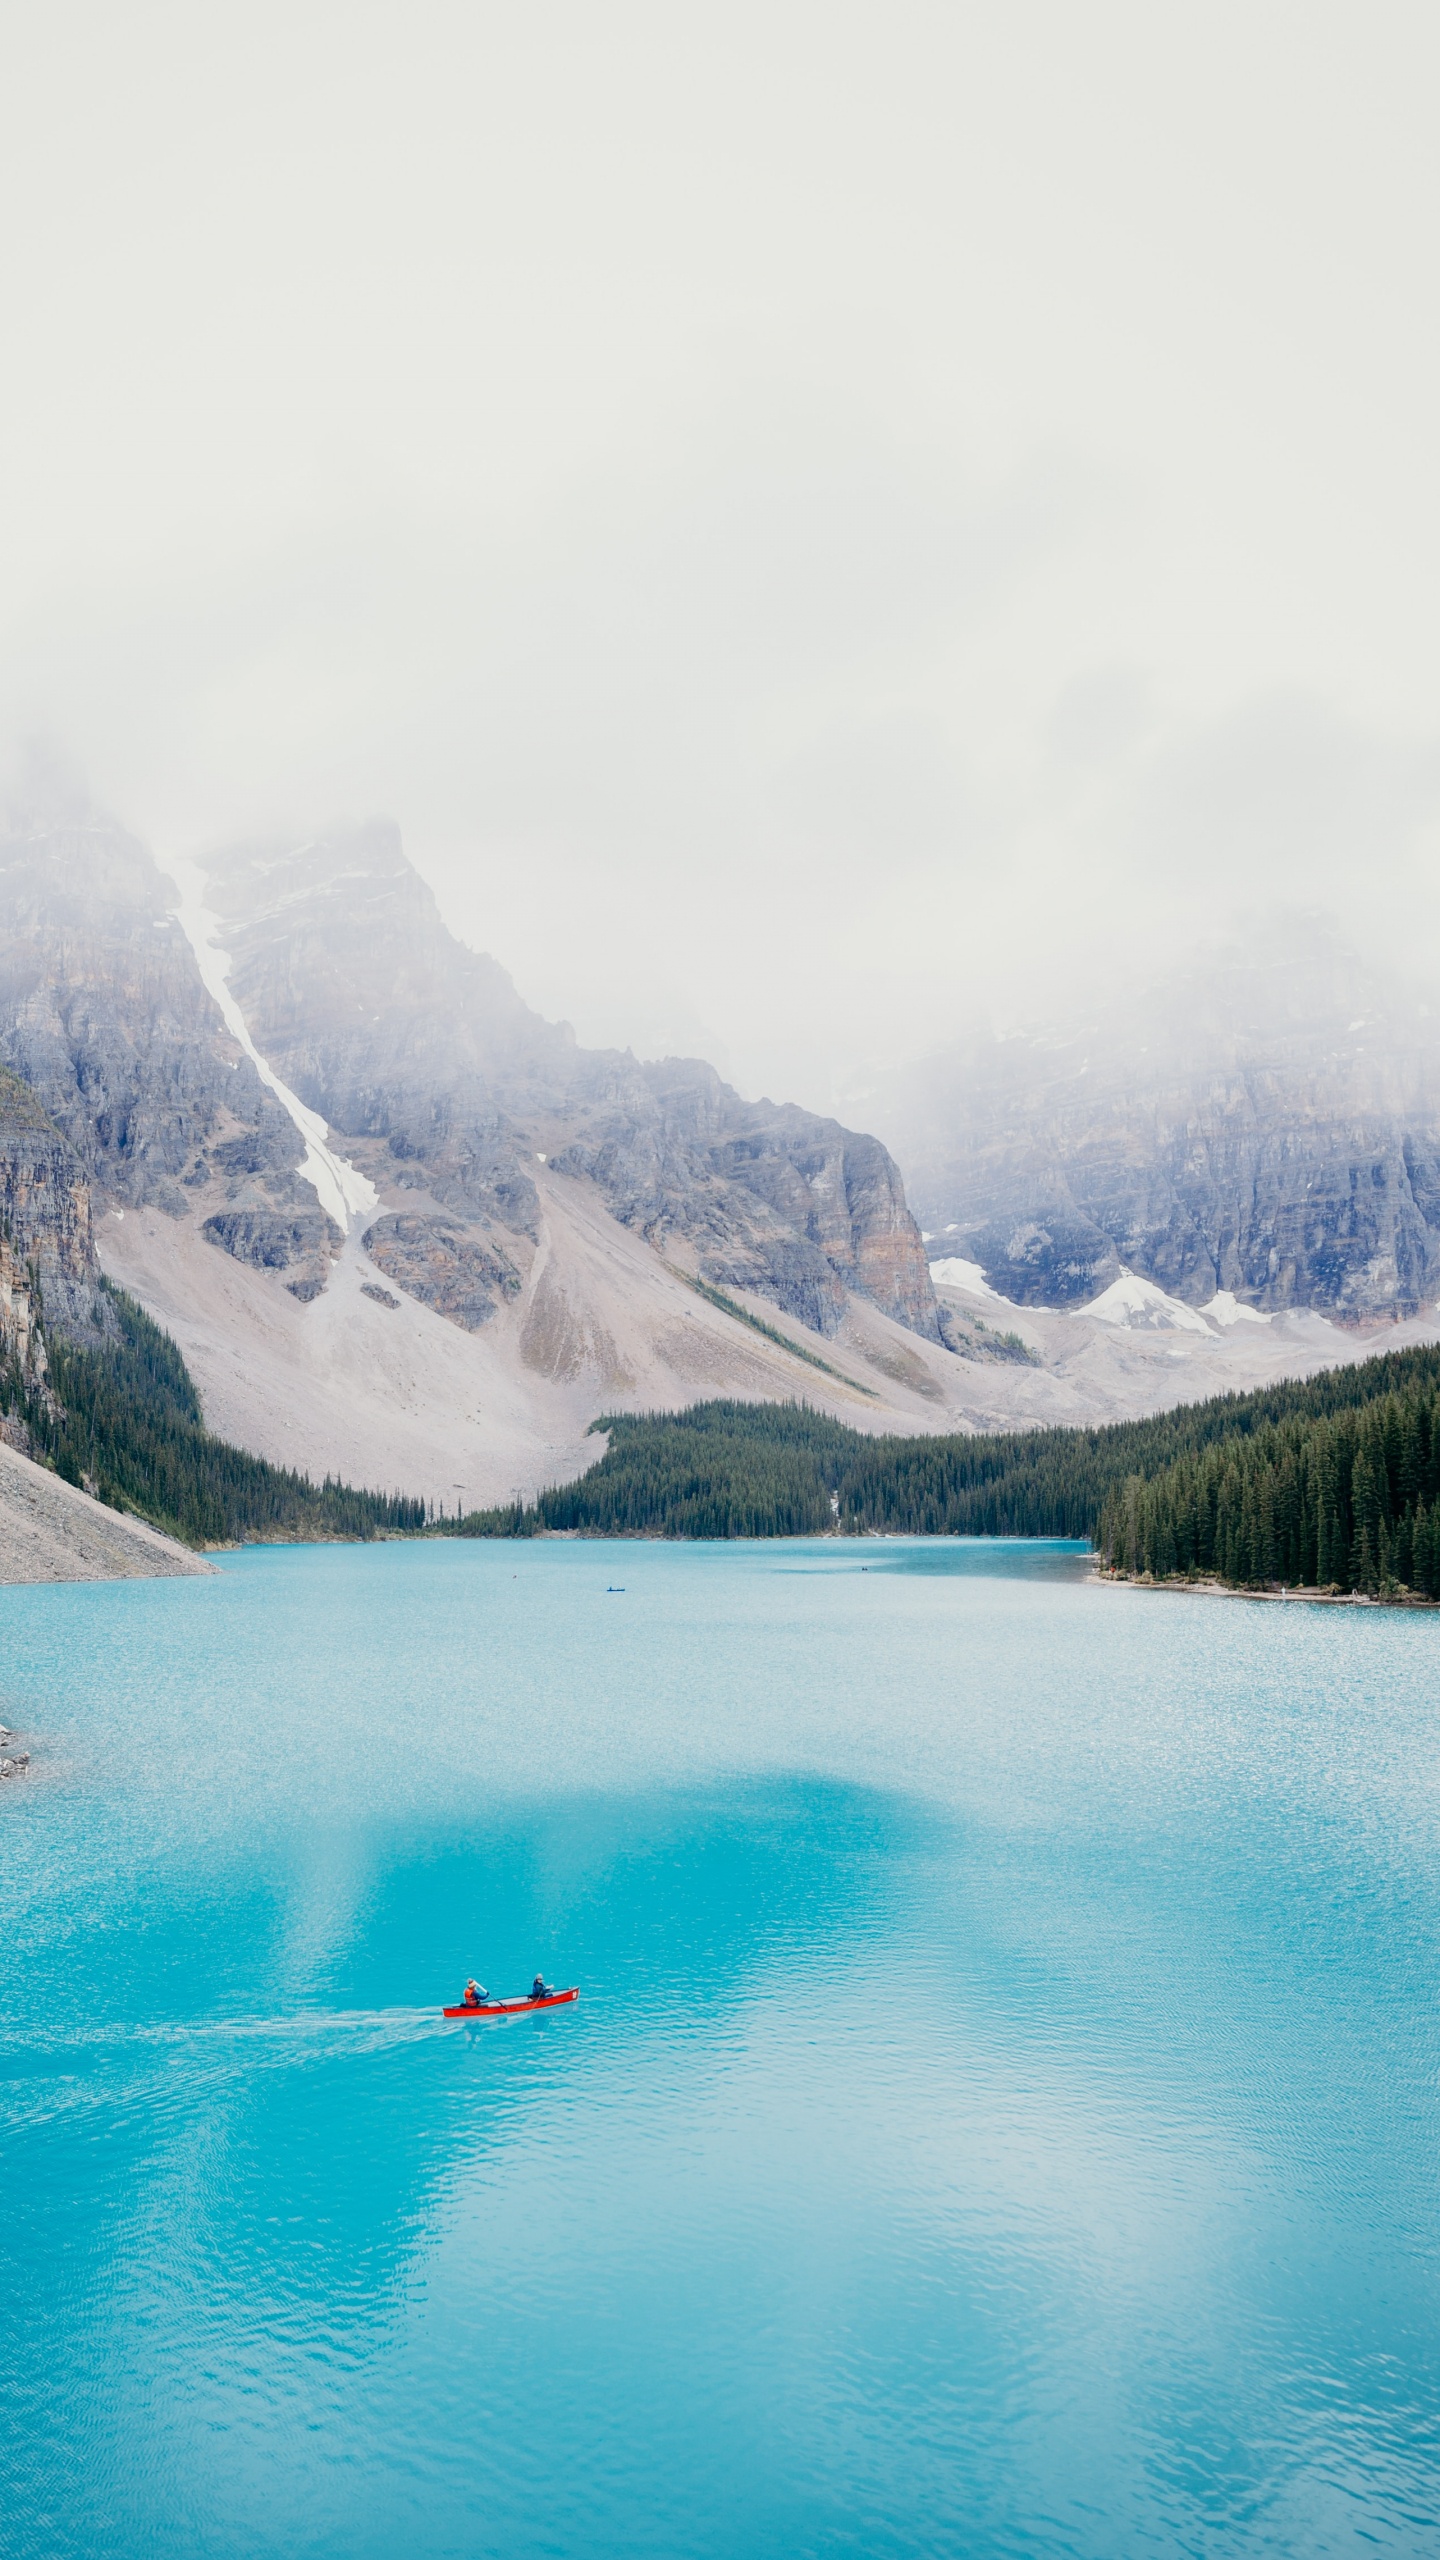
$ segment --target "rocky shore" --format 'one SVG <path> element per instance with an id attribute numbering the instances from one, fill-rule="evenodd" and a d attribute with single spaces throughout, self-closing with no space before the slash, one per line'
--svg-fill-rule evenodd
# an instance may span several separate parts
<path id="1" fill-rule="evenodd" d="M 1109 1586 L 1155 1592 L 1171 1592 L 1255 1602 L 1303 1603 L 1312 1605 L 1382 1607 L 1430 1610 L 1440 1606 L 1424 1594 L 1399 1588 L 1383 1594 L 1295 1586 L 1246 1586 L 1226 1583 L 1214 1577 L 1171 1577 L 1136 1576 L 1110 1571 L 1097 1561 L 1094 1567 L 1095 1579 Z"/>
<path id="2" fill-rule="evenodd" d="M 0 1443 L 0 1585 L 207 1574 L 216 1569 L 206 1561 L 137 1519 L 116 1513 L 6 1444 Z"/>

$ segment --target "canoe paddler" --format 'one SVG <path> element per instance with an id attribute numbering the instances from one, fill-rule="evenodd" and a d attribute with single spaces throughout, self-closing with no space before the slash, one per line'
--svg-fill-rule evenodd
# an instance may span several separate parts
<path id="1" fill-rule="evenodd" d="M 538 2001 L 551 1996 L 552 1987 L 547 1984 L 542 1974 L 536 1974 L 529 1997 L 533 2001 Z"/>
<path id="2" fill-rule="evenodd" d="M 470 2007 L 481 2007 L 488 1999 L 488 1992 L 472 1977 L 467 1982 L 463 1995 L 463 2005 Z"/>

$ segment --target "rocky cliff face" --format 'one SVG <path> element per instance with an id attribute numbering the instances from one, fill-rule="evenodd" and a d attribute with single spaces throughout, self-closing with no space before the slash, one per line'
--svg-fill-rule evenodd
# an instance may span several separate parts
<path id="1" fill-rule="evenodd" d="M 377 1220 L 365 1233 L 364 1243 L 372 1261 L 410 1294 L 470 1332 L 482 1328 L 505 1300 L 521 1295 L 522 1274 L 500 1248 L 480 1240 L 453 1218 L 426 1218 L 391 1215 Z"/>
<path id="2" fill-rule="evenodd" d="M 643 1067 L 625 1059 L 572 1103 L 574 1134 L 553 1158 L 558 1170 L 585 1173 L 597 1182 L 617 1217 L 664 1251 L 677 1238 L 696 1248 L 702 1277 L 766 1295 L 820 1333 L 834 1333 L 843 1316 L 847 1290 L 854 1290 L 932 1341 L 939 1338 L 928 1272 L 896 1167 L 879 1142 L 789 1106 L 747 1105 L 702 1062 L 673 1060 Z"/>
<path id="3" fill-rule="evenodd" d="M 22 1334 L 28 1349 L 33 1313 L 29 1300 L 28 1272 L 37 1271 L 46 1319 L 85 1333 L 105 1324 L 97 1303 L 99 1276 L 94 1250 L 89 1187 L 81 1161 L 25 1083 L 0 1067 L 0 1330 L 13 1350 Z"/>
<path id="4" fill-rule="evenodd" d="M 1328 932 L 1296 923 L 1144 992 L 1109 1018 L 1066 1033 L 974 1041 L 906 1075 L 875 1100 L 876 1116 L 900 1154 L 924 1225 L 952 1252 L 980 1262 L 991 1285 L 1021 1303 L 1058 1306 L 1091 1300 L 1127 1266 L 1192 1305 L 1225 1291 L 1263 1311 L 1306 1306 L 1347 1318 L 1410 1313 L 1440 1292 L 1440 1012 L 1362 965 Z"/>
<path id="5" fill-rule="evenodd" d="M 700 1061 L 642 1065 L 628 1054 L 588 1052 L 524 1005 L 502 968 L 456 941 L 388 826 L 294 846 L 242 847 L 209 866 L 209 898 L 232 954 L 230 984 L 257 1048 L 389 1199 L 365 1237 L 372 1261 L 399 1285 L 469 1331 L 520 1292 L 540 1235 L 535 1169 L 545 1160 L 594 1182 L 617 1219 L 715 1280 L 754 1288 L 819 1331 L 834 1332 L 853 1290 L 935 1342 L 941 1337 L 924 1254 L 895 1166 L 880 1143 L 791 1107 L 746 1103 Z M 338 1236 L 301 1173 L 303 1140 L 227 1027 L 173 911 L 177 894 L 143 846 L 101 818 L 15 824 L 0 842 L 0 1053 L 53 1131 L 54 1165 L 14 1176 L 18 1186 L 52 1183 L 48 1250 L 56 1288 L 80 1307 L 91 1189 L 100 1207 L 157 1209 L 305 1300 L 325 1289 Z M 61 1158 L 71 1167 L 73 1237 L 61 1245 Z"/>
<path id="6" fill-rule="evenodd" d="M 339 1229 L 324 1211 L 314 1205 L 304 1208 L 231 1208 L 213 1213 L 204 1220 L 202 1231 L 207 1240 L 235 1258 L 256 1268 L 284 1273 L 287 1289 L 304 1302 L 318 1296 L 325 1286 L 330 1255 L 344 1242 Z"/>
<path id="7" fill-rule="evenodd" d="M 177 1220 L 199 1214 L 210 1241 L 239 1258 L 287 1272 L 287 1283 L 303 1297 L 324 1286 L 330 1232 L 309 1185 L 295 1179 L 304 1151 L 299 1134 L 226 1028 L 173 912 L 176 892 L 144 847 L 102 818 L 12 827 L 0 842 L 0 1054 L 61 1152 L 22 1175 L 29 1200 L 50 1199 L 41 1269 L 50 1316 L 73 1325 L 87 1321 L 97 1275 L 90 1235 L 92 1190 L 101 1206 L 156 1207 Z"/>
<path id="8" fill-rule="evenodd" d="M 419 1217 L 445 1211 L 477 1228 L 469 1278 L 456 1275 L 454 1236 L 439 1238 L 426 1287 L 466 1303 L 473 1324 L 537 1231 L 536 1160 L 594 1181 L 615 1217 L 665 1252 L 687 1251 L 705 1276 L 755 1289 L 820 1332 L 834 1332 L 853 1289 L 931 1341 L 940 1333 L 922 1246 L 895 1167 L 882 1144 L 790 1106 L 746 1103 L 701 1061 L 642 1065 L 626 1053 L 582 1051 L 568 1031 L 531 1013 L 497 964 L 458 943 L 405 858 L 394 829 L 374 826 L 307 845 L 239 848 L 209 864 L 209 894 L 232 955 L 231 984 L 259 1047 L 382 1188 L 412 1187 Z M 374 1258 L 418 1292 L 423 1240 L 377 1229 Z"/>
<path id="9" fill-rule="evenodd" d="M 175 891 L 143 846 L 106 821 L 11 831 L 0 843 L 0 1056 L 29 1085 L 108 1199 L 186 1213 L 184 1181 L 210 1171 L 204 1151 L 216 1146 L 218 1169 L 285 1171 L 299 1164 L 302 1151 L 295 1131 L 224 1027 L 174 915 Z"/>

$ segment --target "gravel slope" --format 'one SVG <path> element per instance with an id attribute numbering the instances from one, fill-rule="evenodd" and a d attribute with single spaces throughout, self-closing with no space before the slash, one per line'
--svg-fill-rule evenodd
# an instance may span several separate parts
<path id="1" fill-rule="evenodd" d="M 991 1337 L 991 1357 L 958 1357 L 893 1323 L 868 1301 L 853 1298 L 838 1337 L 821 1338 L 756 1298 L 750 1311 L 802 1357 L 700 1298 L 638 1235 L 616 1223 L 595 1186 L 536 1166 L 540 1240 L 522 1294 L 472 1334 L 388 1283 L 383 1304 L 365 1291 L 385 1281 L 353 1235 L 336 1259 L 323 1296 L 301 1304 L 274 1274 L 248 1268 L 213 1247 L 189 1224 L 150 1210 L 107 1215 L 97 1238 L 106 1270 L 135 1294 L 180 1343 L 212 1430 L 277 1463 L 467 1509 L 575 1478 L 602 1453 L 587 1425 L 606 1411 L 673 1410 L 711 1396 L 805 1400 L 864 1430 L 918 1433 L 1103 1424 L 1436 1339 L 1436 1316 L 1348 1331 L 1306 1314 L 1221 1332 L 1129 1329 L 1085 1315 L 1009 1307 L 986 1294 L 941 1287 L 941 1301 L 977 1345 Z M 994 1357 L 994 1336 L 1022 1334 L 1034 1362 Z"/>
<path id="2" fill-rule="evenodd" d="M 215 1570 L 208 1562 L 135 1519 L 112 1511 L 7 1445 L 0 1443 L 0 1585 L 201 1574 Z"/>

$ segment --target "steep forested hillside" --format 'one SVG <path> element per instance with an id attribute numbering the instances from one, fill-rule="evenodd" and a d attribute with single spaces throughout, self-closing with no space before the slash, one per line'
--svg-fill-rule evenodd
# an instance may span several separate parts
<path id="1" fill-rule="evenodd" d="M 317 1488 L 307 1477 L 269 1464 L 207 1432 L 192 1381 L 176 1346 L 129 1296 L 102 1283 L 117 1320 L 115 1339 L 84 1347 L 53 1331 L 48 1337 L 48 1377 L 11 1362 L 0 1368 L 0 1409 L 25 1423 L 34 1455 L 115 1509 L 131 1511 L 191 1545 L 269 1538 L 369 1538 L 379 1530 L 417 1530 L 426 1522 L 423 1502 L 358 1490 L 328 1479 Z"/>
<path id="2" fill-rule="evenodd" d="M 875 1532 L 1090 1538 L 1122 1572 L 1214 1574 L 1240 1585 L 1274 1581 L 1367 1592 L 1400 1585 L 1440 1597 L 1440 1349 L 1418 1349 L 1245 1396 L 1230 1396 L 1103 1430 L 910 1439 L 865 1436 L 803 1406 L 702 1405 L 679 1415 L 613 1417 L 607 1454 L 578 1482 L 543 1493 L 534 1505 L 473 1516 L 460 1526 L 467 1535 L 587 1534 L 716 1537 Z"/>

